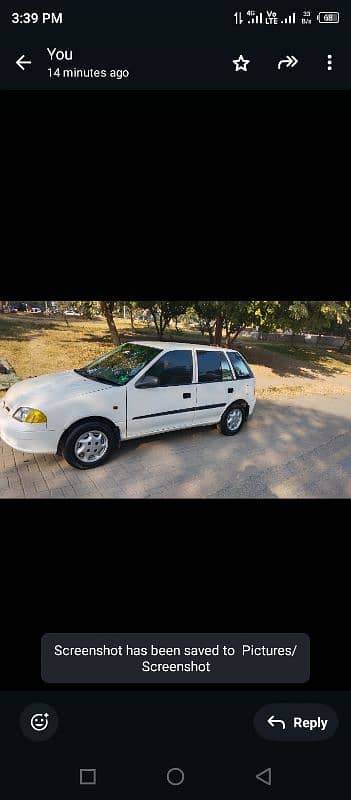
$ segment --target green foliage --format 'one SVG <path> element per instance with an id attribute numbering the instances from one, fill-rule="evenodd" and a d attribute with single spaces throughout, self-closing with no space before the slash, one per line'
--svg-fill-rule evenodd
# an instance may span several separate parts
<path id="1" fill-rule="evenodd" d="M 139 307 L 148 310 L 151 314 L 153 318 L 157 333 L 162 340 L 165 331 L 171 320 L 185 313 L 189 305 L 189 301 L 171 301 L 149 300 L 139 301 Z"/>
<path id="2" fill-rule="evenodd" d="M 99 305 L 97 301 L 79 301 L 74 304 L 75 309 L 76 307 L 78 311 L 86 319 L 92 319 L 95 314 L 99 313 Z"/>
<path id="3" fill-rule="evenodd" d="M 327 332 L 344 336 L 345 340 L 351 340 L 351 300 L 229 300 L 183 301 L 149 300 L 138 301 L 128 300 L 109 300 L 102 301 L 79 301 L 75 300 L 57 301 L 54 306 L 62 312 L 69 308 L 76 308 L 85 318 L 90 319 L 101 310 L 106 318 L 113 342 L 118 343 L 120 338 L 115 326 L 113 315 L 118 309 L 122 314 L 124 305 L 128 310 L 133 328 L 135 315 L 138 309 L 148 310 L 153 320 L 158 335 L 161 340 L 172 319 L 176 321 L 183 315 L 187 318 L 197 318 L 201 332 L 208 335 L 210 343 L 221 344 L 224 329 L 226 337 L 226 342 L 229 346 L 245 327 L 257 326 L 263 331 L 291 331 L 296 334 L 305 332 L 317 334 Z M 30 306 L 45 307 L 46 302 L 50 309 L 51 301 L 24 301 Z"/>

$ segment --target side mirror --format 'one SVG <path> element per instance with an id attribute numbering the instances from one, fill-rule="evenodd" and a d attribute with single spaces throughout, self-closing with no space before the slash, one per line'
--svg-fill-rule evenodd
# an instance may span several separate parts
<path id="1" fill-rule="evenodd" d="M 142 377 L 141 377 L 137 383 L 135 384 L 135 388 L 145 389 L 148 388 L 154 388 L 158 386 L 160 382 L 158 377 L 149 375 L 150 376 L 146 375 Z"/>

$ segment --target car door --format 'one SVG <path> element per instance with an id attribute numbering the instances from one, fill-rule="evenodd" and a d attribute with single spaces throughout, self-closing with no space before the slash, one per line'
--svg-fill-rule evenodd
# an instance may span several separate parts
<path id="1" fill-rule="evenodd" d="M 228 360 L 222 350 L 197 350 L 196 354 L 197 362 L 197 390 L 196 413 L 196 424 L 210 424 L 218 422 L 225 408 L 235 397 L 235 381 Z"/>
<path id="2" fill-rule="evenodd" d="M 156 362 L 140 377 L 127 387 L 127 438 L 131 438 L 194 425 L 196 398 L 196 387 L 194 381 L 194 372 L 193 353 L 192 349 L 183 349 L 171 350 L 164 352 Z M 155 386 L 144 387 L 142 381 L 146 378 L 155 378 L 159 384 Z"/>

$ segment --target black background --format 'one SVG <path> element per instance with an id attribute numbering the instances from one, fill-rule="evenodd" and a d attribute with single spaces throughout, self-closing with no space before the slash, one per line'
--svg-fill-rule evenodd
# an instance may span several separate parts
<path id="1" fill-rule="evenodd" d="M 23 520 L 38 517 L 47 532 L 28 532 L 28 540 L 13 548 L 5 543 L 3 550 L 2 604 L 4 609 L 1 654 L 1 688 L 51 689 L 40 680 L 40 639 L 43 632 L 142 631 L 220 631 L 305 632 L 311 636 L 311 681 L 296 690 L 350 688 L 347 606 L 347 577 L 344 570 L 343 535 L 329 534 L 347 506 L 347 501 L 103 501 L 62 501 L 5 502 L 5 513 Z M 316 536 L 317 518 L 322 531 Z M 232 691 L 249 687 L 237 685 Z"/>

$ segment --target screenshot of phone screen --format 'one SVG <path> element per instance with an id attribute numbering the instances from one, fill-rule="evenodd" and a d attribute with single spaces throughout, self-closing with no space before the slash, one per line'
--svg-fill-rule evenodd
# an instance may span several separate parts
<path id="1" fill-rule="evenodd" d="M 351 9 L 349 4 L 340 0 L 337 5 L 303 6 L 283 0 L 271 7 L 243 4 L 221 0 L 215 2 L 183 1 L 173 4 L 152 0 L 147 3 L 135 0 L 129 2 L 102 0 L 99 4 L 76 0 L 53 6 L 49 4 L 28 5 L 3 3 L 1 13 L 1 90 L 60 90 L 91 89 L 123 91 L 132 90 L 238 90 L 256 89 L 283 90 L 350 89 L 351 71 L 349 51 Z"/>
<path id="2" fill-rule="evenodd" d="M 349 736 L 351 707 L 347 600 L 343 595 L 342 563 L 347 561 L 347 501 L 350 497 L 350 301 L 124 301 L 8 300 L 0 301 L 0 514 L 2 538 L 2 631 L 0 647 L 0 779 L 3 798 L 168 798 L 333 798 L 343 800 L 349 796 Z M 278 324 L 274 333 L 252 323 L 258 309 Z M 301 328 L 301 333 L 281 332 L 283 317 Z M 111 419 L 118 420 L 120 436 L 112 436 Z M 66 433 L 54 444 L 60 420 Z M 231 319 L 226 340 L 224 313 Z M 116 331 L 123 343 L 110 342 Z"/>

